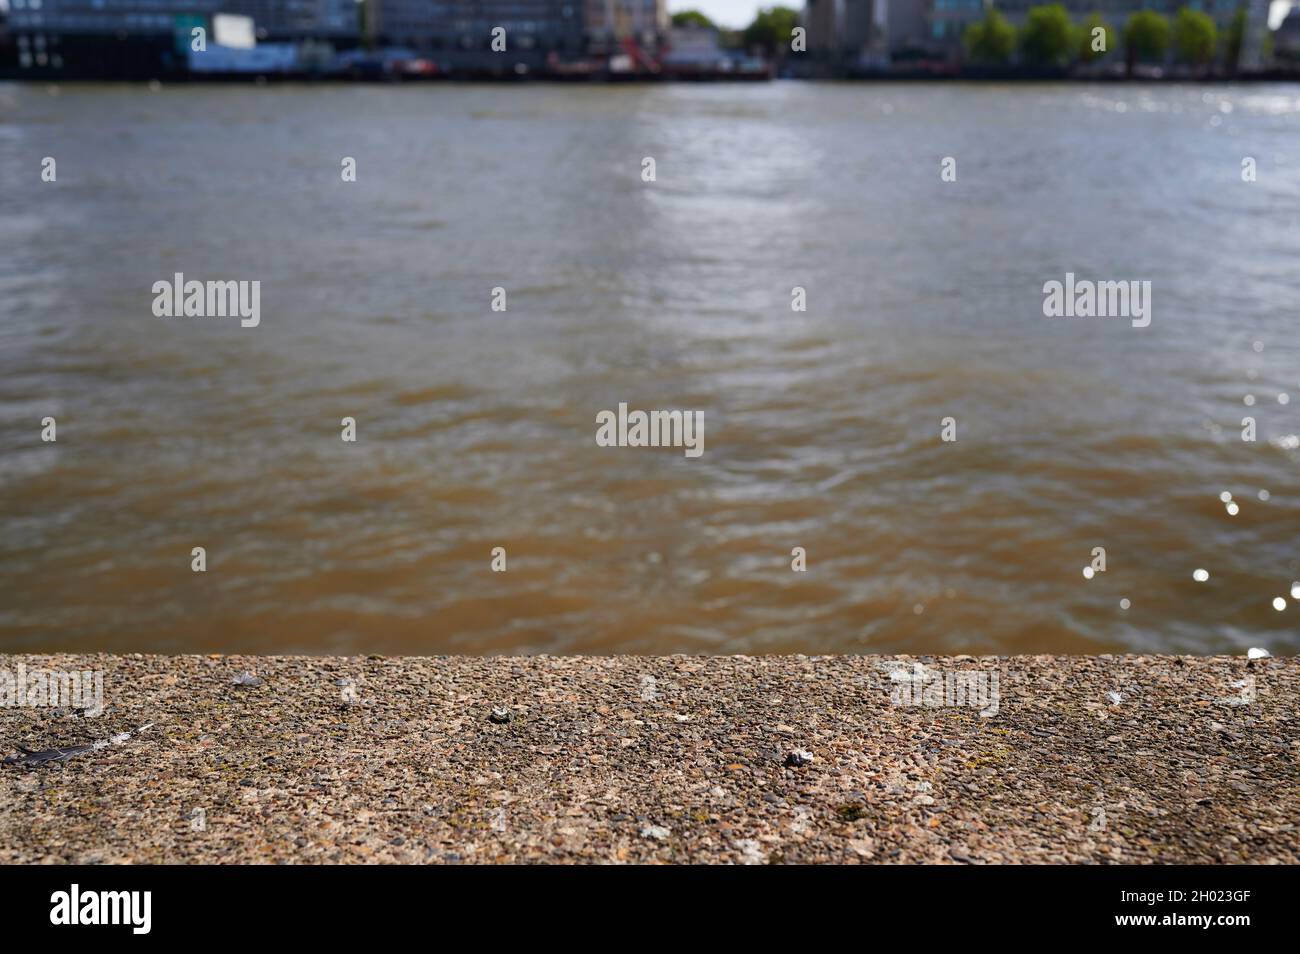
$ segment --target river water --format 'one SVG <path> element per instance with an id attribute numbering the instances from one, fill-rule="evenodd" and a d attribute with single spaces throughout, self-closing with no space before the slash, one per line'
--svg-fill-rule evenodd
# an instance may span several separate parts
<path id="1" fill-rule="evenodd" d="M 336 652 L 1240 652 L 1250 645 L 1295 653 L 1300 606 L 1288 593 L 1300 574 L 1300 341 L 1300 88 L 1292 86 L 882 85 L 775 82 L 768 85 L 285 87 L 0 86 L 0 649 L 17 650 Z M 260 281 L 260 325 L 244 328 L 237 318 L 155 318 L 153 284 L 181 272 L 187 279 Z M 703 411 L 705 450 L 596 446 L 596 414 L 628 406 Z M 1043 284 L 1078 279 L 1151 281 L 1151 320 L 1044 317 Z M 1095 547 L 1105 548 L 1106 570 L 1084 579 Z M 56 159 L 56 182 L 42 182 L 42 158 Z M 356 419 L 356 442 L 341 440 L 342 418 Z M 1257 441 L 1241 440 L 1244 416 L 1256 419 Z M 807 572 L 791 570 L 793 547 L 805 549 Z M 44 417 L 56 418 L 56 442 L 41 440 Z M 191 571 L 192 548 L 202 546 L 207 572 Z M 343 157 L 356 159 L 356 182 L 342 181 Z M 506 572 L 492 571 L 492 548 L 505 548 Z M 943 418 L 954 418 L 956 441 L 941 440 Z"/>

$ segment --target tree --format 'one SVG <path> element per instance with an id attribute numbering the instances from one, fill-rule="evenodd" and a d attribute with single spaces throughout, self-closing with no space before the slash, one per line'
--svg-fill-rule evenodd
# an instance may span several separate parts
<path id="1" fill-rule="evenodd" d="M 1207 14 L 1184 7 L 1178 11 L 1174 21 L 1172 31 L 1175 51 L 1179 61 L 1202 68 L 1213 60 L 1217 42 L 1217 29 L 1213 20 Z"/>
<path id="2" fill-rule="evenodd" d="M 671 22 L 672 26 L 679 27 L 717 28 L 715 24 L 704 13 L 694 10 L 688 10 L 672 14 Z"/>
<path id="3" fill-rule="evenodd" d="M 1233 73 L 1237 72 L 1246 26 L 1246 7 L 1241 7 L 1237 11 L 1232 20 L 1226 34 L 1224 54 L 1225 64 L 1229 72 Z"/>
<path id="4" fill-rule="evenodd" d="M 1169 22 L 1163 15 L 1149 10 L 1141 10 L 1129 17 L 1124 30 L 1124 40 L 1129 73 L 1137 61 L 1155 61 L 1162 60 L 1168 47 L 1169 33 Z"/>
<path id="5" fill-rule="evenodd" d="M 972 24 L 967 28 L 963 36 L 963 43 L 969 57 L 973 62 L 990 64 L 1006 64 L 1015 48 L 1016 34 L 1014 27 L 995 9 L 990 7 L 983 20 Z"/>
<path id="6" fill-rule="evenodd" d="M 1077 58 L 1084 63 L 1089 63 L 1103 58 L 1116 49 L 1116 34 L 1114 28 L 1103 20 L 1099 13 L 1092 13 L 1077 30 Z M 1102 29 L 1104 38 L 1104 46 L 1102 50 L 1095 49 L 1094 32 L 1098 29 Z"/>
<path id="7" fill-rule="evenodd" d="M 789 7 L 777 6 L 760 10 L 753 21 L 745 30 L 743 35 L 745 46 L 749 48 L 758 47 L 770 58 L 790 52 L 793 29 L 799 25 L 799 12 Z"/>
<path id="8" fill-rule="evenodd" d="M 376 0 L 357 0 L 356 6 L 357 20 L 357 31 L 361 39 L 361 46 L 368 51 L 373 51 L 375 47 L 375 25 L 373 16 Z"/>
<path id="9" fill-rule="evenodd" d="M 1025 24 L 1020 33 L 1020 46 L 1025 62 L 1033 66 L 1046 67 L 1064 66 L 1070 60 L 1074 44 L 1074 35 L 1068 12 L 1062 4 L 1056 3 L 1029 8 Z"/>

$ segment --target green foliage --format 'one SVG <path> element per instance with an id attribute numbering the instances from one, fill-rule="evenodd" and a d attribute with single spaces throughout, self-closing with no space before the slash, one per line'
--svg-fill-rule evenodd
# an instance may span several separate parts
<path id="1" fill-rule="evenodd" d="M 778 6 L 760 10 L 753 21 L 745 30 L 743 35 L 746 47 L 760 47 L 769 57 L 790 51 L 793 29 L 799 25 L 799 12 L 789 7 Z"/>
<path id="2" fill-rule="evenodd" d="M 1016 38 L 1016 30 L 995 8 L 989 8 L 983 20 L 972 24 L 967 28 L 963 36 L 963 43 L 970 59 L 975 62 L 989 64 L 1006 64 L 1015 48 Z"/>
<path id="3" fill-rule="evenodd" d="M 1238 9 L 1231 22 L 1225 37 L 1224 52 L 1225 64 L 1229 70 L 1234 72 L 1237 70 L 1244 38 L 1246 23 L 1246 9 L 1243 7 Z"/>
<path id="4" fill-rule="evenodd" d="M 369 14 L 369 5 L 375 0 L 356 0 L 357 31 L 360 37 L 362 47 L 367 50 L 373 50 L 376 45 Z"/>
<path id="5" fill-rule="evenodd" d="M 1076 48 L 1078 59 L 1084 63 L 1094 62 L 1107 56 L 1116 49 L 1117 36 L 1113 27 L 1105 21 L 1099 13 L 1092 13 L 1078 29 Z M 1094 30 L 1101 28 L 1104 32 L 1104 50 L 1094 50 Z"/>
<path id="6" fill-rule="evenodd" d="M 1074 33 L 1068 13 L 1063 5 L 1056 3 L 1029 8 L 1025 24 L 1020 32 L 1020 48 L 1025 62 L 1030 65 L 1043 67 L 1062 66 L 1069 61 L 1074 50 Z"/>
<path id="7" fill-rule="evenodd" d="M 1129 62 L 1144 61 L 1158 61 L 1163 59 L 1169 43 L 1169 21 L 1161 14 L 1148 10 L 1135 12 L 1129 19 L 1124 29 L 1124 41 Z"/>
<path id="8" fill-rule="evenodd" d="M 1184 7 L 1178 11 L 1173 24 L 1172 32 L 1176 56 L 1180 62 L 1197 66 L 1204 66 L 1213 60 L 1217 43 L 1217 29 L 1211 17 L 1204 13 Z"/>
<path id="9" fill-rule="evenodd" d="M 688 10 L 672 14 L 671 23 L 673 27 L 692 27 L 715 28 L 715 24 L 704 13 L 694 10 Z"/>

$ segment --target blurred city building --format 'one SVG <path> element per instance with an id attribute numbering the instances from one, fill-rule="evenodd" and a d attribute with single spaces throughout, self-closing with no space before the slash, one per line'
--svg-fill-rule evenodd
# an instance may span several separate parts
<path id="1" fill-rule="evenodd" d="M 660 48 L 658 66 L 666 76 L 683 79 L 747 79 L 770 78 L 772 71 L 771 63 L 761 57 L 752 56 L 742 49 L 729 49 L 722 46 L 720 32 L 717 28 L 700 26 L 671 26 L 668 30 Z"/>
<path id="2" fill-rule="evenodd" d="M 879 51 L 884 51 L 885 36 L 874 21 L 886 0 L 807 0 L 803 21 L 808 28 L 808 52 L 816 59 L 831 62 L 854 63 Z"/>
<path id="3" fill-rule="evenodd" d="M 580 55 L 584 48 L 583 0 L 369 0 L 374 3 L 373 33 L 380 44 L 394 44 L 426 53 L 449 68 L 472 67 L 542 67 L 551 53 L 572 58 Z M 503 28 L 505 51 L 492 50 L 493 30 Z"/>
<path id="4" fill-rule="evenodd" d="M 351 50 L 360 47 L 400 47 L 405 58 L 426 56 L 448 70 L 519 73 L 541 68 L 556 57 L 581 58 L 587 50 L 585 0 L 354 0 L 9 0 L 4 25 L 15 67 L 39 73 L 58 72 L 69 66 L 78 74 L 155 75 L 194 66 L 199 57 L 191 44 L 195 27 L 204 29 L 211 44 L 213 18 L 222 13 L 250 18 L 260 53 L 230 54 L 219 44 L 209 48 L 208 64 L 278 62 L 286 54 L 262 47 L 292 43 L 294 62 L 323 61 L 320 50 Z M 653 45 L 660 23 L 666 23 L 665 0 L 611 0 L 609 23 L 598 18 L 602 36 L 619 38 L 638 30 Z M 493 48 L 494 29 L 504 29 L 504 50 Z"/>
<path id="5" fill-rule="evenodd" d="M 216 6 L 219 12 L 242 15 L 253 19 L 257 40 L 347 39 L 356 40 L 360 27 L 360 8 L 356 0 L 218 0 Z"/>
<path id="6" fill-rule="evenodd" d="M 622 73 L 657 72 L 659 48 L 667 36 L 668 24 L 667 0 L 586 0 L 584 20 L 588 52 L 609 62 L 614 71 Z"/>
<path id="7" fill-rule="evenodd" d="M 1273 35 L 1275 55 L 1280 59 L 1290 62 L 1300 61 L 1300 6 L 1296 6 L 1290 10 Z"/>
<path id="8" fill-rule="evenodd" d="M 89 34 L 116 35 L 122 33 L 154 33 L 171 35 L 176 17 L 198 16 L 205 20 L 222 5 L 220 0 L 9 0 L 8 26 L 14 32 L 44 31 L 65 34 Z"/>
<path id="9" fill-rule="evenodd" d="M 70 67 L 83 74 L 155 76 L 161 67 L 184 63 L 193 28 L 207 28 L 221 0 L 10 0 L 6 26 L 11 46 L 7 57 L 20 73 L 58 74 Z"/>
<path id="10" fill-rule="evenodd" d="M 719 68 L 729 61 L 728 53 L 721 48 L 718 28 L 712 27 L 688 26 L 668 28 L 666 50 L 661 59 L 665 68 L 700 69 L 712 69 Z"/>

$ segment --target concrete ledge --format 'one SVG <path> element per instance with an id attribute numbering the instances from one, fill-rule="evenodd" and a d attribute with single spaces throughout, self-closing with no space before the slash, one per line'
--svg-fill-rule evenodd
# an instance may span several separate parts
<path id="1" fill-rule="evenodd" d="M 1295 659 L 1141 656 L 1063 657 L 204 657 L 200 656 L 0 656 L 0 696 L 6 670 L 102 670 L 105 712 L 94 719 L 46 706 L 0 707 L 0 755 L 105 742 L 56 763 L 0 765 L 0 861 L 9 862 L 1016 862 L 1300 862 L 1299 665 Z M 243 671 L 255 672 L 260 685 L 233 684 Z M 509 721 L 490 721 L 493 707 L 509 709 Z"/>

